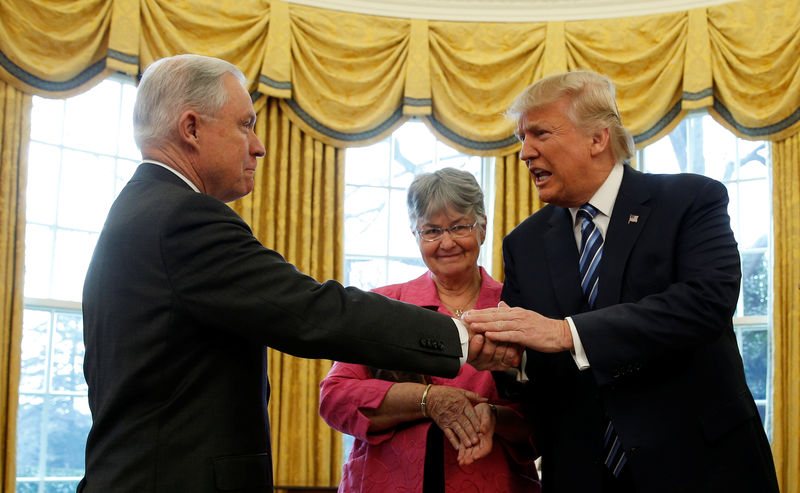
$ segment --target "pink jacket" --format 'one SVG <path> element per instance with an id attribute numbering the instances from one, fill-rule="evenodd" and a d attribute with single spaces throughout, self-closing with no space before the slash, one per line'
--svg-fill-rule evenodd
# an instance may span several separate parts
<path id="1" fill-rule="evenodd" d="M 353 449 L 344 468 L 339 493 L 370 492 L 382 493 L 397 492 L 420 493 L 422 489 L 426 437 L 431 420 L 414 422 L 378 433 L 368 434 L 369 420 L 358 408 L 377 408 L 393 382 L 372 378 L 367 366 L 336 362 L 321 384 L 320 415 L 332 428 L 355 437 Z M 495 435 L 492 453 L 469 466 L 461 467 L 457 464 L 457 453 L 446 439 L 444 446 L 445 488 L 447 492 L 538 492 L 540 488 L 532 461 L 527 458 L 515 460 L 512 448 Z M 439 312 L 450 314 L 439 299 L 429 271 L 411 282 L 382 287 L 374 290 L 392 298 L 422 306 L 437 306 Z M 471 365 L 465 365 L 454 379 L 432 378 L 434 385 L 448 385 L 470 390 L 487 397 L 493 403 L 508 404 L 500 400 L 491 372 L 475 370 Z M 481 267 L 482 285 L 475 308 L 495 307 L 499 301 L 502 285 L 493 279 Z"/>

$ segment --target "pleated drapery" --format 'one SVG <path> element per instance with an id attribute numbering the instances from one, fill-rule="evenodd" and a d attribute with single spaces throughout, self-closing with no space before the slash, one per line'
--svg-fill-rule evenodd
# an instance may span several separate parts
<path id="1" fill-rule="evenodd" d="M 774 236 L 773 325 L 774 361 L 773 384 L 773 424 L 772 447 L 782 493 L 795 493 L 800 491 L 800 384 L 800 293 L 800 203 L 800 135 L 796 135 L 773 144 L 773 228 Z"/>
<path id="2" fill-rule="evenodd" d="M 25 220 L 25 188 L 28 141 L 30 132 L 30 115 L 33 98 L 0 80 L 0 253 L 2 260 L 0 264 L 0 301 L 2 308 L 0 315 L 0 462 L 1 468 L 0 491 L 13 492 L 15 488 L 16 454 L 16 432 L 18 393 L 20 374 L 20 351 L 22 328 L 23 297 L 22 293 Z"/>
<path id="3" fill-rule="evenodd" d="M 321 281 L 343 278 L 343 196 L 344 150 L 322 143 L 305 133 L 289 120 L 276 99 L 269 98 L 256 106 L 257 118 L 255 131 L 264 144 L 267 152 L 256 174 L 256 184 L 252 193 L 233 203 L 232 207 L 250 224 L 256 237 L 266 246 L 279 252 L 301 271 Z M 327 486 L 338 484 L 342 460 L 341 439 L 318 415 L 319 399 L 319 383 L 326 375 L 331 365 L 330 361 L 298 358 L 269 349 L 269 376 L 271 391 L 269 406 L 273 452 L 273 462 L 276 484 L 284 486 Z"/>
<path id="4" fill-rule="evenodd" d="M 254 193 L 234 205 L 263 242 L 318 279 L 342 278 L 342 148 L 380 141 L 411 116 L 420 117 L 442 141 L 465 153 L 497 158 L 494 251 L 494 274 L 502 278 L 500 244 L 507 231 L 540 206 L 526 171 L 513 154 L 520 148 L 502 111 L 522 88 L 546 74 L 583 67 L 609 75 L 616 84 L 620 114 L 640 147 L 667 134 L 688 111 L 703 108 L 739 137 L 774 141 L 773 192 L 775 219 L 775 455 L 783 491 L 797 491 L 800 448 L 796 418 L 800 413 L 796 390 L 798 349 L 796 268 L 798 252 L 797 225 L 786 207 L 795 200 L 799 181 L 796 141 L 800 123 L 800 4 L 795 0 L 747 0 L 674 13 L 606 20 L 527 23 L 470 23 L 368 16 L 303 6 L 277 0 L 77 0 L 11 0 L 0 2 L 0 81 L 26 94 L 61 97 L 82 92 L 113 72 L 135 75 L 157 58 L 187 52 L 221 57 L 239 66 L 252 82 L 250 89 L 259 112 L 259 133 L 268 149 Z M 322 457 L 302 448 L 318 443 L 316 409 L 303 397 L 291 401 L 295 392 L 308 396 L 318 393 L 315 381 L 325 373 L 325 362 L 299 362 L 273 353 L 269 370 L 275 386 L 271 405 L 276 457 L 276 479 L 279 484 L 325 483 L 328 471 L 312 478 L 290 463 L 301 454 L 308 454 L 296 463 L 333 464 L 335 483 L 339 475 L 336 439 L 318 446 L 333 448 Z M 8 387 L 18 352 L 21 311 L 21 277 L 5 285 L 4 340 L 3 380 Z M 18 180 L 24 181 L 24 153 L 30 102 L 28 98 L 18 117 L 18 138 L 9 140 L 7 123 L 3 131 L 3 180 L 10 162 Z M 6 223 L 6 273 L 22 272 L 22 221 L 18 215 L 12 231 Z M 16 388 L 1 391 L 10 417 L 16 404 Z M 13 432 L 6 432 L 6 464 L 14 458 Z M 15 428 L 6 418 L 6 431 Z"/>
<path id="5" fill-rule="evenodd" d="M 528 169 L 520 162 L 517 153 L 495 158 L 495 200 L 492 263 L 492 276 L 502 282 L 504 278 L 502 249 L 501 249 L 503 237 L 533 212 L 545 205 L 539 198 L 538 193 L 533 184 Z"/>
<path id="6" fill-rule="evenodd" d="M 747 0 L 674 13 L 604 20 L 530 23 L 468 23 L 378 17 L 310 7 L 277 0 L 210 1 L 124 0 L 75 0 L 71 2 L 28 0 L 0 4 L 0 78 L 25 91 L 53 97 L 83 91 L 109 72 L 118 71 L 134 75 L 157 58 L 186 51 L 221 57 L 239 66 L 253 82 L 252 92 L 279 98 L 291 119 L 317 140 L 342 147 L 379 141 L 411 115 L 421 116 L 441 139 L 462 151 L 485 156 L 503 156 L 517 148 L 511 125 L 501 113 L 520 90 L 543 75 L 574 68 L 589 68 L 609 75 L 617 86 L 621 117 L 641 145 L 665 135 L 689 109 L 707 108 L 716 119 L 743 138 L 777 140 L 798 133 L 800 125 L 800 6 L 795 0 Z"/>

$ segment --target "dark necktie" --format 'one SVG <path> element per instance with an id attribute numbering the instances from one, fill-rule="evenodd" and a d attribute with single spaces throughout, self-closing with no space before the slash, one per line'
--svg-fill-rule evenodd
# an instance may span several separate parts
<path id="1" fill-rule="evenodd" d="M 593 221 L 598 211 L 594 207 L 587 203 L 578 210 L 578 216 L 582 219 L 581 230 L 580 262 L 579 266 L 582 290 L 590 308 L 593 308 L 597 294 L 598 276 L 599 272 L 597 268 L 600 262 L 602 255 L 603 238 Z"/>
<path id="2" fill-rule="evenodd" d="M 598 277 L 598 268 L 602 255 L 603 238 L 593 220 L 598 211 L 594 207 L 587 203 L 578 210 L 578 216 L 582 219 L 581 232 L 580 262 L 579 266 L 582 291 L 590 308 L 594 308 L 597 295 Z M 618 476 L 627 459 L 611 420 L 609 418 L 604 436 L 604 463 L 614 476 Z"/>

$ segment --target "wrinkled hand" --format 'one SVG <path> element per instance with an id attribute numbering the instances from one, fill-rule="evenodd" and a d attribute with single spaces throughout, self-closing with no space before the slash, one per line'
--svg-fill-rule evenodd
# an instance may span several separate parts
<path id="1" fill-rule="evenodd" d="M 510 307 L 501 301 L 498 307 L 478 310 L 471 310 L 464 314 L 462 320 L 470 332 L 483 333 L 488 341 L 498 343 L 518 344 L 542 352 L 551 353 L 574 349 L 570 329 L 567 321 L 547 318 L 534 311 Z M 472 341 L 470 341 L 470 351 L 472 348 Z"/>
<path id="2" fill-rule="evenodd" d="M 427 397 L 426 406 L 428 416 L 442 429 L 445 436 L 457 451 L 460 446 L 471 447 L 479 442 L 478 432 L 481 428 L 481 420 L 474 408 L 474 404 L 485 402 L 487 399 L 473 392 L 454 387 L 435 385 L 430 388 Z"/>
<path id="3" fill-rule="evenodd" d="M 481 334 L 476 334 L 471 336 L 469 343 L 467 361 L 470 364 L 478 370 L 484 370 L 501 371 L 520 365 L 521 357 L 523 351 L 522 347 L 516 344 L 498 342 L 488 339 Z"/>
<path id="4" fill-rule="evenodd" d="M 458 449 L 458 456 L 457 461 L 460 466 L 467 466 L 484 457 L 491 452 L 493 445 L 493 437 L 496 424 L 496 417 L 487 403 L 478 403 L 474 409 L 481 422 L 478 432 L 478 441 L 475 445 L 468 447 L 461 445 Z"/>

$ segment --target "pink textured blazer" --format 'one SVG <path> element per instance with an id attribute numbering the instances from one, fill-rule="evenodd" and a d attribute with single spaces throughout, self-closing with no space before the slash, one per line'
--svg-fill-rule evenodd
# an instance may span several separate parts
<path id="1" fill-rule="evenodd" d="M 364 492 L 400 492 L 417 493 L 422 491 L 425 450 L 428 429 L 434 422 L 427 420 L 408 423 L 379 433 L 368 433 L 369 419 L 360 412 L 359 408 L 377 408 L 393 382 L 372 378 L 367 366 L 336 362 L 321 384 L 320 415 L 334 429 L 355 437 L 353 449 L 344 468 L 339 493 Z M 445 488 L 447 492 L 539 492 L 540 488 L 530 454 L 520 454 L 496 435 L 491 453 L 470 466 L 460 467 L 457 463 L 457 453 L 445 439 L 444 448 Z M 422 306 L 436 307 L 440 313 L 451 314 L 440 302 L 430 271 L 410 282 L 382 287 L 374 290 L 388 297 Z M 454 379 L 432 377 L 434 385 L 448 385 L 470 390 L 487 397 L 491 403 L 510 404 L 500 400 L 491 372 L 479 371 L 465 364 Z M 482 285 L 475 308 L 495 307 L 499 301 L 502 285 L 493 279 L 481 267 Z"/>

